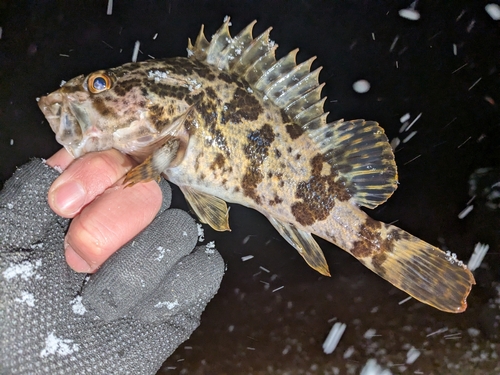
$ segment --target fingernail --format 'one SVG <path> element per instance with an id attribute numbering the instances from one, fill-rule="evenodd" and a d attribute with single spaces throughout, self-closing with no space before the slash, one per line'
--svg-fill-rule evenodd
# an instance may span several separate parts
<path id="1" fill-rule="evenodd" d="M 60 186 L 53 192 L 54 196 L 54 203 L 60 213 L 66 216 L 70 216 L 75 214 L 81 209 L 85 202 L 86 193 L 82 185 L 75 181 L 69 181 Z"/>
<path id="2" fill-rule="evenodd" d="M 65 243 L 65 254 L 66 260 L 69 266 L 75 271 L 81 273 L 90 273 L 92 270 L 92 268 L 68 243 Z"/>

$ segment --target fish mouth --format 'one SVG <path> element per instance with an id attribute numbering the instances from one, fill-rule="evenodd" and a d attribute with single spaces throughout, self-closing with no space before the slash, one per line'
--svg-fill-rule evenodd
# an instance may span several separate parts
<path id="1" fill-rule="evenodd" d="M 56 140 L 68 150 L 75 158 L 95 149 L 91 146 L 96 144 L 97 135 L 90 136 L 87 134 L 90 127 L 90 121 L 89 116 L 84 107 L 67 96 L 57 91 L 46 96 L 41 97 L 38 102 L 39 107 L 49 123 L 56 136 Z"/>

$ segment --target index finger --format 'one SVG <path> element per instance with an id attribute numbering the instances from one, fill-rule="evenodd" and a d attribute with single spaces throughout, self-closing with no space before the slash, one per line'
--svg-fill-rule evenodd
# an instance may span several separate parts
<path id="1" fill-rule="evenodd" d="M 61 150 L 52 157 L 46 161 L 50 166 L 62 168 L 63 172 L 54 182 L 48 192 L 48 202 L 53 211 L 62 217 L 73 218 L 88 204 L 123 177 L 123 175 L 135 165 L 132 159 L 116 150 L 112 149 L 105 151 L 89 153 L 75 160 L 71 156 L 67 151 Z"/>

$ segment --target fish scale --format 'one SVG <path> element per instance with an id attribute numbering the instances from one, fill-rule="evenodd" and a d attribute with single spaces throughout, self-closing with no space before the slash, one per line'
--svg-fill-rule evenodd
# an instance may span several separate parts
<path id="1" fill-rule="evenodd" d="M 194 44 L 188 41 L 188 58 L 175 58 L 132 63 L 74 78 L 54 93 L 40 99 L 39 104 L 61 144 L 75 157 L 90 152 L 114 148 L 135 158 L 140 164 L 126 175 L 126 185 L 158 178 L 160 174 L 178 185 L 200 220 L 218 230 L 229 230 L 229 211 L 226 202 L 238 203 L 261 212 L 284 238 L 295 248 L 312 268 L 325 275 L 330 275 L 324 254 L 312 235 L 326 239 L 351 254 L 375 273 L 422 302 L 447 312 L 460 312 L 466 309 L 466 298 L 475 282 L 470 270 L 439 249 L 396 227 L 371 219 L 360 207 L 374 208 L 386 201 L 397 187 L 397 170 L 392 150 L 382 128 L 376 122 L 361 120 L 328 122 L 323 106 L 326 98 L 321 97 L 320 68 L 310 71 L 314 57 L 297 65 L 295 49 L 277 61 L 275 55 L 277 45 L 269 39 L 270 29 L 254 39 L 252 35 L 253 21 L 236 36 L 231 38 L 228 17 L 209 42 L 202 28 Z"/>

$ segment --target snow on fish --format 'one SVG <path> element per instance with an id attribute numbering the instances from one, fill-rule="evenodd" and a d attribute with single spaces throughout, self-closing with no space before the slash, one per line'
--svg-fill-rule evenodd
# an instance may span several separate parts
<path id="1" fill-rule="evenodd" d="M 296 49 L 276 62 L 275 53 L 277 46 L 269 37 L 270 29 L 254 39 L 251 35 L 255 20 L 234 37 L 229 34 L 229 16 L 209 42 L 202 28 L 194 44 L 189 39 L 187 59 L 182 57 L 135 62 L 73 78 L 56 91 L 40 99 L 38 103 L 61 144 L 75 157 L 91 152 L 115 148 L 141 163 L 127 174 L 125 184 L 134 184 L 164 176 L 179 187 L 201 221 L 220 231 L 229 230 L 229 211 L 226 202 L 238 203 L 261 212 L 312 268 L 324 275 L 329 275 L 328 265 L 313 235 L 326 239 L 348 252 L 374 272 L 418 300 L 446 312 L 462 312 L 467 308 L 466 299 L 475 281 L 470 271 L 456 262 L 450 262 L 443 251 L 394 226 L 371 219 L 360 207 L 374 208 L 385 202 L 397 188 L 397 170 L 392 150 L 383 129 L 374 121 L 357 120 L 328 122 L 318 78 L 321 68 L 311 71 L 312 58 L 296 65 Z"/>

